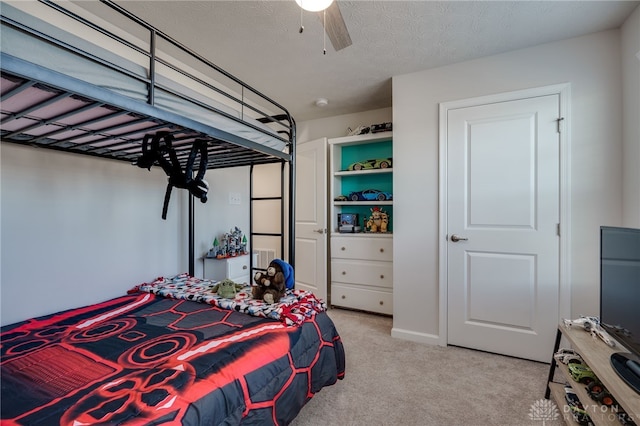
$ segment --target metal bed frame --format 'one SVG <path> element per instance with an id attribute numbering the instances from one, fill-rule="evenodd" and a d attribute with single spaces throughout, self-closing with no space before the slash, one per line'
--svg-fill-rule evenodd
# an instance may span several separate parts
<path id="1" fill-rule="evenodd" d="M 148 90 L 146 102 L 141 101 L 0 52 L 2 79 L 0 133 L 1 141 L 134 163 L 141 155 L 144 135 L 162 130 L 170 132 L 174 139 L 174 148 L 182 165 L 186 163 L 194 140 L 203 140 L 207 142 L 208 169 L 214 169 L 241 166 L 253 166 L 263 164 L 282 163 L 282 182 L 285 177 L 285 163 L 289 163 L 288 174 L 288 207 L 281 196 L 281 215 L 288 214 L 288 262 L 294 264 L 295 221 L 294 217 L 296 128 L 294 119 L 284 107 L 111 1 L 100 2 L 149 34 L 149 49 L 138 46 L 49 0 L 38 1 L 86 26 L 92 31 L 97 31 L 149 58 L 149 77 L 142 77 L 106 60 L 42 33 L 3 15 L 1 23 L 116 71 L 146 83 Z M 156 64 L 161 64 L 226 97 L 257 116 L 256 121 L 278 126 L 277 138 L 285 143 L 286 148 L 282 152 L 225 130 L 155 106 L 154 101 L 157 88 L 247 126 L 253 130 L 275 136 L 242 115 L 237 117 L 159 84 L 156 79 Z M 242 87 L 241 98 L 203 81 L 191 73 L 155 55 L 158 39 L 176 48 L 201 65 L 205 66 L 214 74 L 223 76 Z M 189 273 L 193 276 L 195 267 L 194 240 L 194 196 L 189 196 Z M 277 114 L 267 113 L 245 99 L 245 93 L 266 102 Z M 7 104 L 19 99 L 20 110 L 4 109 Z M 282 219 L 281 249 L 284 257 L 284 223 Z M 56 105 L 60 106 L 59 112 L 42 117 L 41 111 L 56 111 Z M 78 115 L 91 112 L 91 119 L 78 120 Z M 253 249 L 253 229 L 250 230 L 250 245 Z M 25 125 L 15 129 L 16 120 Z M 28 101 L 20 95 L 30 92 Z M 14 128 L 7 131 L 6 126 L 12 122 Z M 74 106 L 70 110 L 68 104 L 71 100 Z"/>

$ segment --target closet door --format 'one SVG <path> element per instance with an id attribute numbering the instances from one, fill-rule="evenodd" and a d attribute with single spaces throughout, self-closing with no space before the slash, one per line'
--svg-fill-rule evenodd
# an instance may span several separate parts
<path id="1" fill-rule="evenodd" d="M 296 147 L 296 210 L 295 249 L 296 253 L 295 268 L 295 276 L 296 288 L 313 292 L 317 297 L 327 300 L 327 174 L 327 138 L 323 138 L 301 144 Z"/>
<path id="2" fill-rule="evenodd" d="M 508 355 L 545 362 L 552 350 L 558 320 L 559 268 L 559 140 L 559 96 L 555 94 L 477 105 L 448 111 L 447 181 L 448 287 L 448 343 Z"/>

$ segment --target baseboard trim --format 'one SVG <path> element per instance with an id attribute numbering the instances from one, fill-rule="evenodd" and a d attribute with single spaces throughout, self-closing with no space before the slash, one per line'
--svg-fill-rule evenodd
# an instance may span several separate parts
<path id="1" fill-rule="evenodd" d="M 391 331 L 391 335 L 392 337 L 411 341 L 419 343 L 423 343 L 433 345 L 440 345 L 440 338 L 438 335 L 434 335 L 425 333 L 421 333 L 409 330 L 400 329 L 394 327 Z"/>

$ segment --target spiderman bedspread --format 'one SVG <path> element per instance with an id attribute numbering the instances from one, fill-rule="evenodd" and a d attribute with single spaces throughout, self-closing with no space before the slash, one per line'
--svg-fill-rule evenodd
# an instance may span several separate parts
<path id="1" fill-rule="evenodd" d="M 257 317 L 196 302 L 163 298 L 150 293 L 135 293 L 98 304 L 34 319 L 1 328 L 1 424 L 83 425 L 88 424 L 180 424 L 196 425 L 247 424 L 264 425 L 289 423 L 309 399 L 323 387 L 333 384 L 344 377 L 345 358 L 341 339 L 333 323 L 326 313 L 319 313 L 298 326 L 288 327 L 279 321 Z"/>

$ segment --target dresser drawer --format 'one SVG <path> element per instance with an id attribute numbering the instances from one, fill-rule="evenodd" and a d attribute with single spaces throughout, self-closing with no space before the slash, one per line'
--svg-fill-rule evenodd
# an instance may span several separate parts
<path id="1" fill-rule="evenodd" d="M 204 258 L 204 278 L 221 281 L 227 278 L 237 283 L 244 284 L 251 284 L 250 259 L 248 255 L 244 255 L 242 256 L 221 259 L 209 258 Z"/>
<path id="2" fill-rule="evenodd" d="M 237 277 L 247 275 L 249 271 L 250 256 L 246 255 L 242 256 L 230 258 L 227 259 L 227 273 L 229 278 Z"/>
<path id="3" fill-rule="evenodd" d="M 392 261 L 393 257 L 393 242 L 392 238 L 387 238 L 373 237 L 369 238 L 363 237 L 333 237 L 331 240 L 331 258 L 354 259 L 385 261 Z"/>
<path id="4" fill-rule="evenodd" d="M 385 287 L 391 289 L 393 286 L 393 267 L 391 262 L 377 262 L 354 260 L 333 259 L 331 263 L 331 280 L 343 283 L 361 284 L 381 287 Z"/>
<path id="5" fill-rule="evenodd" d="M 332 282 L 331 287 L 331 304 L 335 306 L 339 306 L 392 315 L 393 310 L 393 296 L 391 292 L 374 290 L 354 287 L 339 284 Z"/>

